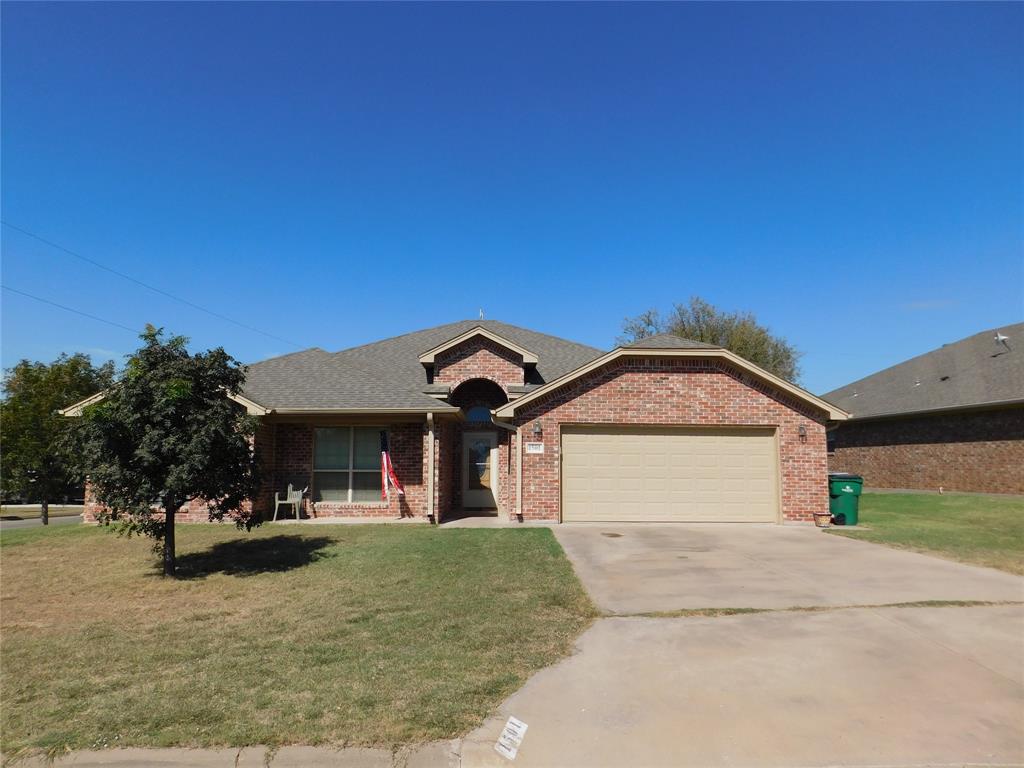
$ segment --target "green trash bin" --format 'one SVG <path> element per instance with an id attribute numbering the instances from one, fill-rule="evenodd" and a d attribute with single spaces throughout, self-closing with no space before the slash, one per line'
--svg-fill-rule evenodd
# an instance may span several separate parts
<path id="1" fill-rule="evenodd" d="M 829 486 L 830 504 L 829 509 L 834 522 L 839 525 L 857 525 L 859 501 L 863 485 L 863 477 L 855 474 L 845 473 L 829 473 Z"/>

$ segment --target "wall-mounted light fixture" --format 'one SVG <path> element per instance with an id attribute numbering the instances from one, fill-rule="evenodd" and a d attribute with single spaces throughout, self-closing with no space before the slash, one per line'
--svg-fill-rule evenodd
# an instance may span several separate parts
<path id="1" fill-rule="evenodd" d="M 800 424 L 798 428 L 798 434 L 801 442 L 806 442 L 807 438 L 807 430 L 805 424 Z"/>
<path id="2" fill-rule="evenodd" d="M 534 436 L 539 438 L 543 432 L 542 425 L 537 421 L 532 428 L 532 433 Z"/>

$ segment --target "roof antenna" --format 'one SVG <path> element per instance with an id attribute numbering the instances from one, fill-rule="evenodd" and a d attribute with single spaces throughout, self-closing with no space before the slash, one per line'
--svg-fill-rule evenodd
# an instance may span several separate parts
<path id="1" fill-rule="evenodd" d="M 479 318 L 480 320 L 484 320 L 484 311 L 481 307 L 479 310 Z"/>

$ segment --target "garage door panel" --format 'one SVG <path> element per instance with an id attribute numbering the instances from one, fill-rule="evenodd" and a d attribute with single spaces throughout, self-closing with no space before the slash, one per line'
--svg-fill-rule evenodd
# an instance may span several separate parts
<path id="1" fill-rule="evenodd" d="M 608 427 L 565 427 L 562 436 L 562 477 L 563 521 L 734 521 L 773 522 L 777 520 L 777 462 L 773 429 L 760 428 L 731 429 L 711 428 Z"/>

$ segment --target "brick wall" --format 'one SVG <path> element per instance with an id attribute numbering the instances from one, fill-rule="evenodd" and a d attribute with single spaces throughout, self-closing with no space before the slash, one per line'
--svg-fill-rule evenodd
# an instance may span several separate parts
<path id="1" fill-rule="evenodd" d="M 454 508 L 454 472 L 456 464 L 452 456 L 458 433 L 456 424 L 450 421 L 438 421 L 435 425 L 435 466 L 436 470 L 435 499 L 435 507 L 441 520 L 451 513 Z"/>
<path id="2" fill-rule="evenodd" d="M 560 513 L 559 471 L 560 429 L 561 423 L 604 423 L 650 425 L 716 425 L 777 426 L 783 515 L 786 520 L 811 521 L 814 513 L 828 510 L 826 474 L 825 415 L 722 361 L 707 359 L 654 358 L 650 359 L 620 358 L 527 406 L 515 421 L 523 427 L 524 441 L 536 441 L 532 433 L 534 423 L 542 425 L 545 454 L 523 454 L 523 518 L 558 520 Z M 803 441 L 797 432 L 801 424 L 807 429 Z"/>
<path id="3" fill-rule="evenodd" d="M 387 427 L 393 464 L 405 492 L 403 498 L 392 492 L 389 502 L 363 503 L 313 502 L 313 463 L 314 427 L 307 424 L 290 424 L 262 425 L 256 437 L 257 454 L 263 463 L 263 487 L 252 504 L 268 521 L 273 515 L 273 498 L 275 493 L 283 493 L 290 482 L 296 489 L 310 488 L 304 499 L 304 514 L 308 517 L 425 517 L 427 512 L 426 477 L 427 448 L 429 439 L 425 423 L 392 424 Z M 182 506 L 175 519 L 181 522 L 208 522 L 208 507 L 203 499 L 195 499 Z M 84 520 L 95 523 L 99 508 L 93 500 L 87 483 Z M 281 516 L 291 516 L 291 509 L 281 509 Z"/>
<path id="4" fill-rule="evenodd" d="M 433 380 L 437 384 L 449 384 L 453 389 L 461 383 L 474 378 L 484 378 L 489 379 L 500 385 L 507 391 L 508 386 L 525 384 L 523 362 L 521 356 L 483 337 L 475 337 L 437 356 L 435 360 Z"/>
<path id="5" fill-rule="evenodd" d="M 246 512 L 254 512 L 268 518 L 268 511 L 272 513 L 272 492 L 274 457 L 274 431 L 271 425 L 261 424 L 252 438 L 257 460 L 260 464 L 262 475 L 262 482 L 260 490 L 254 499 L 243 507 Z M 199 522 L 209 522 L 209 508 L 206 502 L 200 499 L 193 499 L 182 505 L 175 516 L 176 521 L 188 523 Z M 91 486 L 87 480 L 85 487 L 83 522 L 92 524 L 96 523 L 102 508 L 93 497 Z M 228 517 L 224 521 L 233 523 L 232 518 Z"/>
<path id="6" fill-rule="evenodd" d="M 426 465 L 429 439 L 424 422 L 388 425 L 389 444 L 393 465 L 405 492 L 402 498 L 392 492 L 389 502 L 355 503 L 324 501 L 314 503 L 313 450 L 315 427 L 305 424 L 276 424 L 276 448 L 275 484 L 280 493 L 291 483 L 297 488 L 309 487 L 310 491 L 304 501 L 305 515 L 312 517 L 422 517 L 426 515 Z"/>
<path id="7" fill-rule="evenodd" d="M 844 423 L 834 431 L 834 452 L 829 455 L 829 470 L 862 473 L 867 487 L 936 490 L 941 486 L 944 490 L 1024 494 L 1024 408 Z"/>

